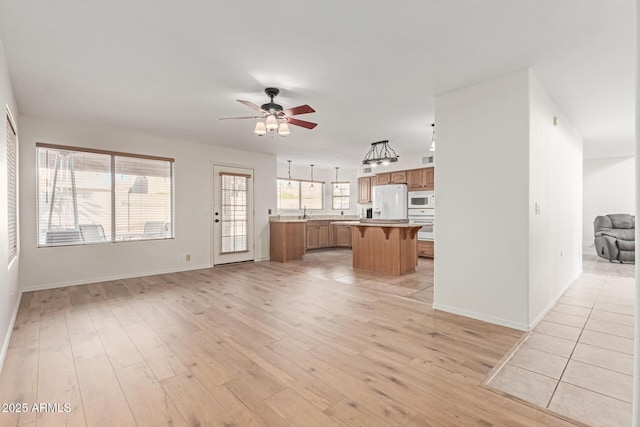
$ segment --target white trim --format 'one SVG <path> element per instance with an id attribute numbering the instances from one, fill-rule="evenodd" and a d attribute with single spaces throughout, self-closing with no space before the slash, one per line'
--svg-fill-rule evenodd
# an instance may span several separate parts
<path id="1" fill-rule="evenodd" d="M 433 307 L 435 309 L 458 315 L 499 325 L 523 331 L 528 332 L 529 330 L 527 325 L 496 317 L 474 312 L 458 308 L 440 304 L 434 302 Z"/>
<path id="2" fill-rule="evenodd" d="M 12 333 L 15 323 L 21 302 L 22 292 L 20 292 L 17 299 L 9 326 L 6 334 L 0 355 L 0 373 L 2 372 L 9 345 Z"/>
<path id="3" fill-rule="evenodd" d="M 158 270 L 147 272 L 140 272 L 111 276 L 107 276 L 95 278 L 76 280 L 65 282 L 52 283 L 30 286 L 23 286 L 22 292 L 26 292 L 50 289 L 58 288 L 62 287 L 79 285 L 125 279 L 173 273 L 202 269 L 206 269 L 213 268 L 207 264 L 202 264 L 204 265 L 192 266 L 186 268 L 182 267 L 163 270 Z"/>
<path id="4" fill-rule="evenodd" d="M 578 274 L 564 286 L 564 287 L 542 312 L 538 315 L 534 321 L 529 323 L 529 331 L 533 330 L 537 325 L 556 304 L 558 301 L 564 294 L 573 283 L 583 274 L 583 270 L 581 268 Z"/>

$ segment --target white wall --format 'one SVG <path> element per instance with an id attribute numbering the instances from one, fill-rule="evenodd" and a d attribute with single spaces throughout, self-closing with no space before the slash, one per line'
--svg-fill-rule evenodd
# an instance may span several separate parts
<path id="1" fill-rule="evenodd" d="M 529 327 L 534 326 L 555 303 L 569 285 L 578 277 L 582 270 L 582 245 L 581 241 L 582 205 L 582 138 L 549 95 L 535 75 L 530 71 L 530 126 L 529 215 L 530 219 L 529 240 Z M 536 203 L 539 207 L 539 213 L 535 214 Z M 553 117 L 558 117 L 555 125 Z"/>
<path id="2" fill-rule="evenodd" d="M 438 155 L 435 182 L 438 194 L 437 223 L 435 238 L 435 269 L 434 308 L 525 330 L 528 324 L 528 255 L 529 155 L 529 127 L 528 70 L 523 70 L 511 74 L 441 95 L 436 98 L 437 151 Z"/>
<path id="3" fill-rule="evenodd" d="M 5 116 L 7 108 L 16 122 L 19 138 L 21 138 L 21 129 L 18 116 L 18 111 L 9 78 L 8 69 L 1 42 L 0 43 L 0 103 L 2 114 L 0 128 L 0 136 L 6 141 L 1 144 L 0 153 L 0 201 L 0 250 L 0 262 L 6 263 L 8 259 L 8 241 L 7 180 L 6 120 Z M 0 354 L 0 368 L 2 367 L 8 346 L 11 331 L 17 310 L 20 294 L 18 283 L 18 277 L 21 254 L 17 256 L 10 265 L 0 268 L 0 339 L 2 343 L 2 348 Z M 18 222 L 23 221 L 18 214 Z"/>
<path id="4" fill-rule="evenodd" d="M 438 219 L 435 237 L 435 308 L 525 330 L 530 330 L 581 272 L 582 138 L 559 109 L 531 70 L 526 69 L 439 96 L 436 100 L 436 122 L 438 127 L 436 185 L 438 192 Z"/>
<path id="5" fill-rule="evenodd" d="M 314 181 L 325 181 L 324 202 L 324 209 L 310 211 L 311 215 L 340 215 L 341 210 L 332 210 L 332 190 L 331 183 L 335 181 L 335 169 L 330 169 L 314 167 Z M 357 214 L 357 171 L 354 169 L 339 169 L 339 182 L 350 181 L 350 208 L 344 211 L 344 215 Z M 310 165 L 297 165 L 292 162 L 291 169 L 291 177 L 294 179 L 310 180 Z M 277 176 L 280 178 L 288 178 L 288 163 L 277 163 Z M 290 214 L 299 214 L 302 210 L 279 210 L 273 212 L 285 215 Z"/>
<path id="6" fill-rule="evenodd" d="M 82 126 L 21 116 L 20 176 L 21 182 L 21 227 L 22 257 L 20 267 L 20 283 L 23 290 L 101 281 L 117 278 L 130 277 L 211 266 L 212 163 L 243 166 L 255 169 L 255 213 L 256 259 L 266 259 L 269 255 L 268 209 L 276 210 L 276 160 L 274 156 L 140 134 L 129 131 Z M 175 158 L 175 239 L 169 240 L 116 243 L 67 247 L 37 248 L 36 235 L 37 226 L 36 209 L 36 171 L 35 146 L 36 142 L 102 149 Z M 191 254 L 191 262 L 185 261 L 185 254 Z"/>
<path id="7" fill-rule="evenodd" d="M 635 157 L 618 157 L 616 158 L 605 158 L 584 160 L 583 215 L 582 238 L 583 252 L 595 255 L 593 222 L 596 216 L 615 213 L 624 213 L 633 214 L 635 209 L 635 194 L 636 190 L 635 179 Z"/>

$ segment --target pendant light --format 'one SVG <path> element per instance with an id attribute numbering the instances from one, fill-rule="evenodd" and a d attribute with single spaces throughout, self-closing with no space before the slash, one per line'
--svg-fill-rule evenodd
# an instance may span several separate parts
<path id="1" fill-rule="evenodd" d="M 287 123 L 283 122 L 279 125 L 278 129 L 278 133 L 281 137 L 285 137 L 289 135 L 290 133 L 290 131 Z"/>
<path id="2" fill-rule="evenodd" d="M 265 121 L 265 126 L 268 131 L 275 131 L 278 127 L 278 122 L 275 116 L 276 115 L 271 114 L 269 115 L 268 115 Z"/>
<path id="3" fill-rule="evenodd" d="M 384 140 L 372 143 L 371 142 L 371 147 L 365 156 L 362 162 L 363 165 L 368 165 L 372 167 L 375 167 L 379 165 L 387 165 L 394 162 L 397 162 L 399 157 L 396 153 L 390 146 L 388 140 Z"/>
<path id="4" fill-rule="evenodd" d="M 312 164 L 310 165 L 311 175 L 311 184 L 309 189 L 310 191 L 314 191 L 314 185 L 313 181 L 314 181 L 313 175 L 313 171 L 314 165 Z"/>
<path id="5" fill-rule="evenodd" d="M 256 124 L 256 126 L 254 132 L 255 133 L 259 136 L 262 136 L 266 134 L 267 132 L 267 130 L 264 122 L 260 121 L 259 120 Z"/>
<path id="6" fill-rule="evenodd" d="M 288 176 L 289 180 L 287 185 L 287 189 L 292 189 L 291 174 L 291 164 L 292 160 L 287 160 L 288 162 Z"/>
<path id="7" fill-rule="evenodd" d="M 338 173 L 339 167 L 335 167 L 336 171 L 336 177 L 335 188 L 336 190 L 339 189 L 339 185 L 338 184 L 339 180 L 338 177 Z"/>
<path id="8" fill-rule="evenodd" d="M 431 144 L 429 150 L 431 151 L 435 151 L 436 147 L 435 138 L 435 125 L 434 123 L 431 125 L 433 130 L 432 133 L 432 139 Z"/>

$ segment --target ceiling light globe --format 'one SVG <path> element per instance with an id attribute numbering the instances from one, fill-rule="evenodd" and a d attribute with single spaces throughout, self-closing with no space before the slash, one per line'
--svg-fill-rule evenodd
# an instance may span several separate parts
<path id="1" fill-rule="evenodd" d="M 283 123 L 280 124 L 278 128 L 278 134 L 283 137 L 285 137 L 289 135 L 290 134 L 290 130 L 288 126 L 288 124 L 283 122 Z"/>
<path id="2" fill-rule="evenodd" d="M 278 127 L 278 122 L 275 116 L 273 115 L 269 115 L 266 120 L 265 122 L 266 128 L 268 131 L 274 131 L 279 128 Z"/>
<path id="3" fill-rule="evenodd" d="M 267 130 L 266 131 L 265 123 L 261 121 L 260 121 L 256 123 L 256 126 L 254 132 L 255 133 L 260 136 L 266 134 Z"/>

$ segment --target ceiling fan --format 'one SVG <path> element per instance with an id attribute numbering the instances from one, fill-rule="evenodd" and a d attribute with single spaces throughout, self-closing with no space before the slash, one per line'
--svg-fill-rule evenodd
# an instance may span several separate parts
<path id="1" fill-rule="evenodd" d="M 316 128 L 317 124 L 312 122 L 302 120 L 291 117 L 292 116 L 316 112 L 311 106 L 305 104 L 300 106 L 288 109 L 284 109 L 281 105 L 274 103 L 274 99 L 279 93 L 280 89 L 269 87 L 265 89 L 266 96 L 270 97 L 270 102 L 264 104 L 259 106 L 249 101 L 241 100 L 236 100 L 261 114 L 256 116 L 232 117 L 219 118 L 220 120 L 239 119 L 265 119 L 265 121 L 257 121 L 254 132 L 260 136 L 264 135 L 269 131 L 276 132 L 283 137 L 290 134 L 288 124 L 302 127 L 310 129 Z"/>

